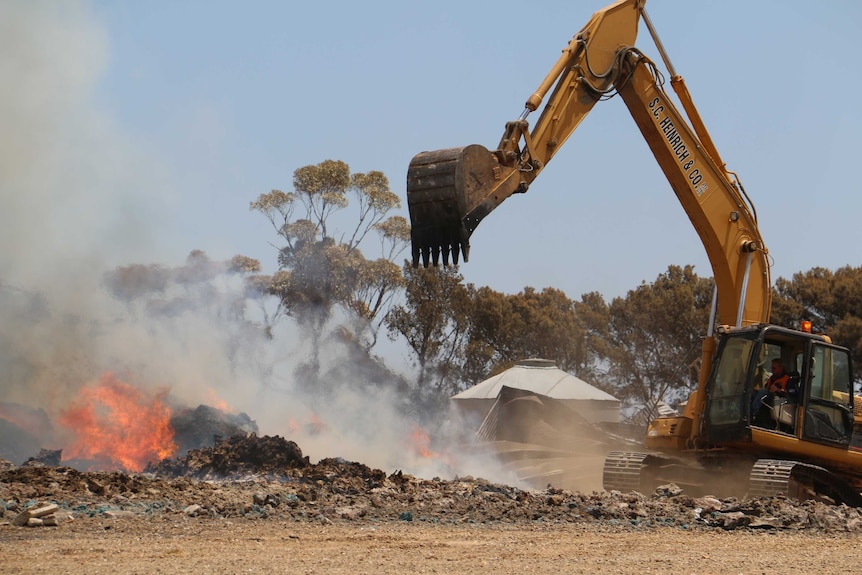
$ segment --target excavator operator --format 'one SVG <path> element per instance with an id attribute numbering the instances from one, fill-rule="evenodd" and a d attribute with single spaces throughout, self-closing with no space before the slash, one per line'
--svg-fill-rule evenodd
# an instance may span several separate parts
<path id="1" fill-rule="evenodd" d="M 771 364 L 771 374 L 766 383 L 761 389 L 756 392 L 752 400 L 751 411 L 752 420 L 754 420 L 760 409 L 766 404 L 771 405 L 773 399 L 776 395 L 782 397 L 787 394 L 790 377 L 786 371 L 783 362 L 780 358 L 773 358 Z"/>

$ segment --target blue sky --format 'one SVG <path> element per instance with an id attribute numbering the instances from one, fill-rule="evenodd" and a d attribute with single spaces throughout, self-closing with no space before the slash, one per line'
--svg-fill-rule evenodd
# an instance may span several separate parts
<path id="1" fill-rule="evenodd" d="M 191 249 L 201 249 L 217 260 L 240 253 L 260 259 L 268 272 L 275 270 L 274 234 L 264 218 L 248 210 L 248 202 L 273 188 L 289 189 L 294 169 L 328 159 L 344 160 L 355 171 L 382 170 L 402 199 L 408 161 L 419 151 L 478 143 L 492 148 L 569 40 L 604 2 L 395 2 L 187 2 L 106 2 L 11 4 L 41 43 L 23 37 L 17 49 L 44 51 L 42 65 L 62 71 L 50 81 L 54 100 L 17 113 L 56 117 L 66 124 L 51 158 L 34 164 L 37 172 L 66 154 L 63 200 L 51 202 L 61 226 L 81 214 L 80 228 L 94 230 L 92 245 L 71 253 L 98 252 L 108 266 L 131 262 L 180 264 Z M 855 176 L 862 120 L 857 102 L 862 76 L 853 62 L 862 4 L 849 1 L 690 2 L 651 0 L 646 6 L 678 71 L 682 74 L 727 165 L 738 173 L 757 207 L 763 235 L 774 259 L 773 278 L 819 266 L 861 265 L 860 191 Z M 471 261 L 461 268 L 467 281 L 513 294 L 525 286 L 561 288 L 572 298 L 596 290 L 611 298 L 654 278 L 671 264 L 694 264 L 701 275 L 712 275 L 699 241 L 620 99 L 599 104 L 526 194 L 509 199 L 473 235 Z M 638 47 L 658 59 L 645 29 L 641 25 Z M 67 233 L 65 241 L 74 245 L 80 238 Z"/>

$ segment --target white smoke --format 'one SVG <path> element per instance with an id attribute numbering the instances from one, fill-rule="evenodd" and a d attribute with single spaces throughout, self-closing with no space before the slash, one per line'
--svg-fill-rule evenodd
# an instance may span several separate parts
<path id="1" fill-rule="evenodd" d="M 43 3 L 12 0 L 3 3 L 0 27 L 0 154 L 0 243 L 3 247 L 0 275 L 6 283 L 39 284 L 43 292 L 49 289 L 60 296 L 92 287 L 90 273 L 106 262 L 116 263 L 124 258 L 143 256 L 153 241 L 150 224 L 166 209 L 159 201 L 168 193 L 159 163 L 136 148 L 95 103 L 94 92 L 108 62 L 107 37 L 84 2 Z"/>
<path id="2" fill-rule="evenodd" d="M 262 433 L 294 439 L 310 458 L 341 457 L 384 469 L 443 476 L 457 473 L 451 460 L 420 453 L 412 439 L 416 425 L 391 390 L 370 384 L 360 372 L 328 384 L 334 391 L 325 402 L 313 401 L 296 390 L 293 370 L 308 357 L 307 344 L 291 321 L 281 322 L 271 339 L 244 318 L 231 316 L 244 287 L 238 277 L 222 276 L 195 294 L 192 287 L 174 285 L 155 299 L 177 305 L 170 313 L 153 314 L 144 301 L 123 303 L 104 288 L 104 273 L 120 265 L 155 262 L 165 252 L 161 233 L 176 189 L 164 164 L 143 143 L 132 141 L 106 110 L 97 105 L 97 87 L 110 61 L 109 38 L 87 2 L 8 0 L 0 11 L 0 216 L 0 397 L 46 411 L 53 420 L 83 385 L 93 384 L 106 370 L 139 387 L 169 388 L 172 401 L 192 407 L 221 401 L 256 420 Z M 321 368 L 344 360 L 342 348 L 329 343 Z"/>

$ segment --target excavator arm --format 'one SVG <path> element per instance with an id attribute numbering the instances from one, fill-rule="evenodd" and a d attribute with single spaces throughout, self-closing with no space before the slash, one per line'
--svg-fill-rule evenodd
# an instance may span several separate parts
<path id="1" fill-rule="evenodd" d="M 741 326 L 768 322 L 771 302 L 771 284 L 768 254 L 758 229 L 753 209 L 741 193 L 741 186 L 707 153 L 707 149 L 662 88 L 660 74 L 651 61 L 636 50 L 628 50 L 625 56 L 623 78 L 617 89 L 703 243 L 713 271 L 718 299 L 718 324 Z"/>
<path id="2" fill-rule="evenodd" d="M 688 122 L 665 93 L 663 78 L 656 65 L 633 45 L 642 15 L 663 55 L 663 49 L 644 11 L 645 0 L 621 0 L 595 13 L 585 27 L 574 36 L 537 90 L 528 98 L 523 115 L 507 124 L 497 149 L 490 151 L 479 145 L 420 153 L 412 159 L 407 175 L 407 195 L 412 227 L 412 253 L 414 265 L 454 261 L 457 265 L 460 253 L 466 262 L 469 255 L 469 239 L 479 222 L 511 195 L 525 191 L 598 101 L 620 94 L 706 249 L 716 283 L 719 324 L 742 326 L 767 322 L 771 300 L 771 284 L 767 252 L 757 227 L 755 212 L 734 175 L 726 170 L 688 94 L 682 79 L 671 71 L 671 82 L 687 114 Z M 532 131 L 525 118 L 539 107 L 549 91 L 550 95 Z"/>

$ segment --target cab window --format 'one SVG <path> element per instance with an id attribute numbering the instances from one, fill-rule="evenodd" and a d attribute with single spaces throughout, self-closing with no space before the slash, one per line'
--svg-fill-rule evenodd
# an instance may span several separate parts
<path id="1" fill-rule="evenodd" d="M 846 351 L 819 344 L 815 344 L 809 359 L 806 394 L 808 397 L 804 432 L 807 437 L 815 440 L 828 442 L 847 443 L 852 432 L 852 399 L 849 355 Z"/>
<path id="2" fill-rule="evenodd" d="M 727 341 L 715 370 L 715 380 L 711 392 L 707 415 L 710 424 L 719 426 L 739 423 L 747 414 L 747 403 L 745 403 L 746 393 L 746 382 L 749 364 L 755 345 L 754 341 L 742 338 L 735 338 Z"/>

